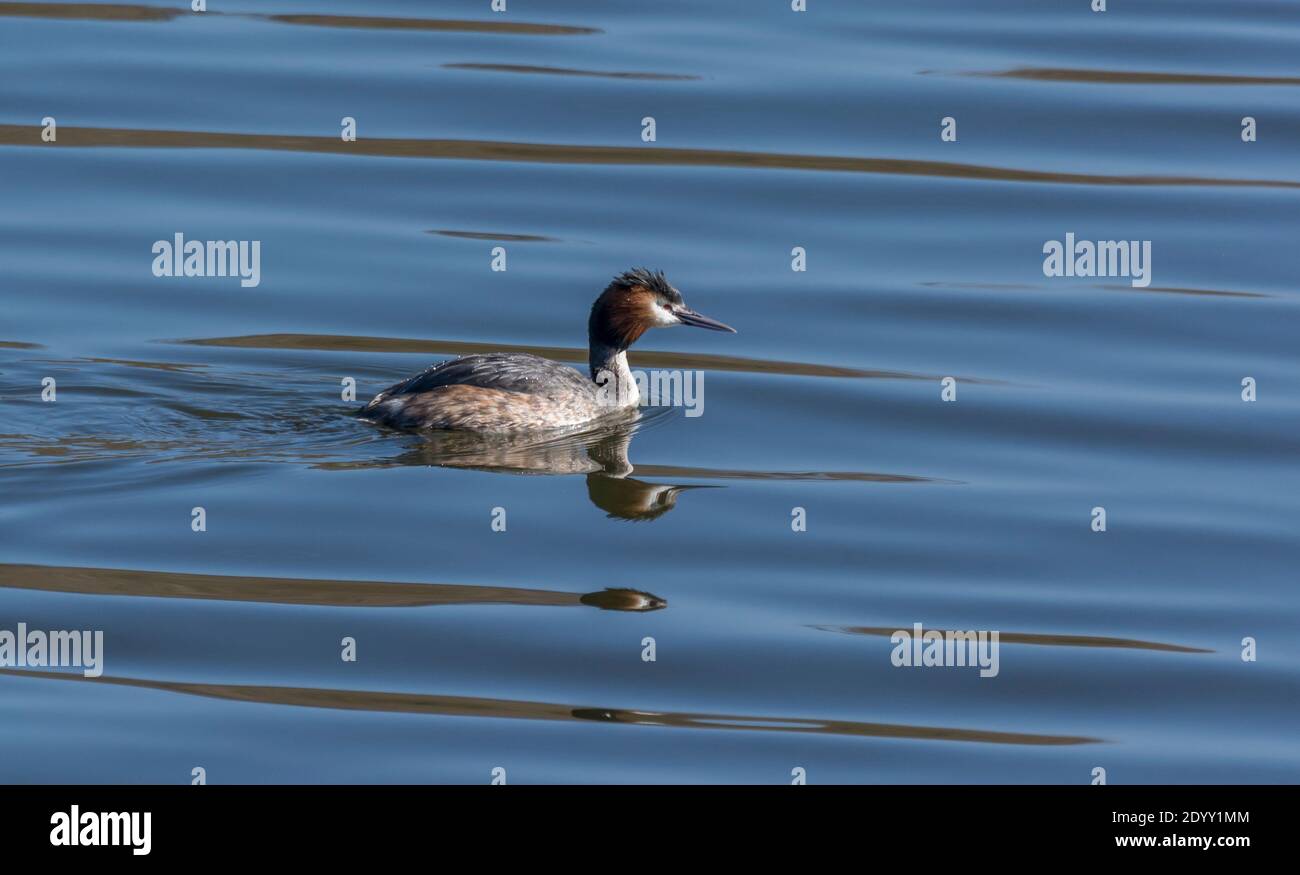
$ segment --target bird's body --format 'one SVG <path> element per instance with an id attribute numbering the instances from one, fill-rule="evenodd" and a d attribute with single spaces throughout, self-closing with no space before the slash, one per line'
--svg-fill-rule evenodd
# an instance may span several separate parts
<path id="1" fill-rule="evenodd" d="M 466 356 L 435 365 L 423 372 L 378 394 L 362 412 L 363 416 L 402 429 L 459 429 L 492 431 L 503 425 L 522 430 L 576 426 L 612 412 L 598 402 L 596 384 L 573 368 L 548 359 L 525 353 L 491 353 Z"/>
<path id="2" fill-rule="evenodd" d="M 639 399 L 635 380 L 627 364 L 626 350 L 647 328 L 686 324 L 726 331 L 734 330 L 686 308 L 679 293 L 660 274 L 638 269 L 619 276 L 594 303 L 589 321 L 590 376 L 551 360 L 524 353 L 492 353 L 471 355 L 438 364 L 377 394 L 359 413 L 362 418 L 402 429 L 446 429 L 494 432 L 566 428 L 582 425 L 636 407 Z"/>

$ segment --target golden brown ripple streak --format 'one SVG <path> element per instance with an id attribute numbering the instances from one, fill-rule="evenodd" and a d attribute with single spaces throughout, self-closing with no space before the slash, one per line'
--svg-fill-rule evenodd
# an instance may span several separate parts
<path id="1" fill-rule="evenodd" d="M 1050 646 L 1137 649 L 1167 652 L 1192 653 L 1213 653 L 1213 650 L 1173 644 L 1103 636 L 1071 635 L 1005 632 L 999 632 L 999 643 Z M 818 625 L 812 627 L 820 630 L 862 635 L 889 637 L 901 629 L 910 629 L 910 627 L 861 627 Z"/>
<path id="2" fill-rule="evenodd" d="M 961 481 L 947 480 L 917 475 L 846 471 L 760 471 L 737 469 L 723 469 L 670 465 L 636 464 L 633 471 L 640 476 L 695 479 L 732 479 L 758 481 L 842 481 L 892 483 L 936 483 L 950 485 L 964 485 Z"/>
<path id="3" fill-rule="evenodd" d="M 1153 71 L 1118 71 L 1089 69 L 1022 67 L 1003 71 L 973 71 L 960 75 L 987 78 L 1012 78 L 1042 81 L 1087 83 L 1136 84 L 1245 85 L 1300 85 L 1300 77 L 1282 76 L 1252 76 L 1244 75 L 1176 73 Z"/>
<path id="4" fill-rule="evenodd" d="M 517 35 L 588 35 L 603 33 L 600 29 L 588 27 L 499 20 L 438 19 L 310 14 L 275 14 L 224 12 L 212 10 L 202 13 L 202 17 L 223 16 L 253 19 L 305 26 L 368 29 L 483 33 Z M 0 17 L 20 17 L 65 20 L 117 21 L 130 22 L 169 21 L 182 16 L 198 15 L 188 8 L 129 4 L 0 2 Z"/>
<path id="5" fill-rule="evenodd" d="M 228 337 L 179 339 L 166 342 L 216 347 L 329 351 L 448 354 L 459 355 L 492 352 L 516 352 L 527 353 L 562 362 L 587 362 L 588 350 L 575 348 L 365 336 L 293 334 L 286 333 Z M 840 366 L 758 359 L 718 355 L 641 350 L 629 352 L 629 361 L 634 366 L 705 369 L 749 373 L 766 373 L 796 376 L 889 379 L 932 381 L 939 380 L 939 376 L 896 371 L 859 369 Z M 1006 385 L 1000 381 L 969 377 L 957 377 L 964 383 Z"/>
<path id="6" fill-rule="evenodd" d="M 493 604 L 569 607 L 585 605 L 610 610 L 648 611 L 666 607 L 666 600 L 652 594 L 624 588 L 613 588 L 591 593 L 581 593 L 498 586 L 254 577 L 112 569 L 11 564 L 0 566 L 0 587 L 75 594 L 171 598 L 340 607 L 418 607 L 440 605 Z"/>
<path id="7" fill-rule="evenodd" d="M 1181 176 L 1093 174 L 1030 170 L 927 160 L 767 153 L 724 150 L 526 143 L 478 140 L 366 138 L 344 143 L 338 136 L 306 136 L 105 128 L 60 128 L 58 143 L 41 143 L 39 126 L 0 125 L 0 145 L 37 146 L 44 148 L 194 148 L 262 150 L 389 157 L 603 166 L 614 165 L 699 167 L 798 170 L 915 176 L 1010 182 L 1114 186 L 1180 186 L 1300 188 L 1300 181 L 1282 180 L 1216 178 Z"/>
<path id="8" fill-rule="evenodd" d="M 0 675 L 145 688 L 232 701 L 382 713 L 428 714 L 441 716 L 562 721 L 588 721 L 681 728 L 802 733 L 829 735 L 1048 746 L 1099 743 L 1102 739 L 1080 736 L 1053 735 L 867 722 L 639 710 L 578 706 L 545 702 L 410 693 L 271 686 L 173 682 L 103 676 L 89 679 L 79 674 L 0 667 Z"/>
<path id="9" fill-rule="evenodd" d="M 80 3 L 61 4 L 24 2 L 0 2 L 0 17 L 20 17 L 75 20 L 116 21 L 167 21 L 182 15 L 191 14 L 189 9 L 161 7 L 133 4 L 114 4 Z"/>
<path id="10" fill-rule="evenodd" d="M 320 14 L 273 14 L 264 16 L 269 20 L 281 23 L 327 27 L 370 29 L 390 29 L 512 34 L 519 35 L 588 35 L 602 33 L 599 29 L 587 27 L 522 22 L 479 20 L 399 18 L 391 17 L 324 15 Z"/>
<path id="11" fill-rule="evenodd" d="M 657 81 L 676 81 L 699 80 L 699 76 L 691 75 L 625 71 L 601 71 L 529 65 L 478 63 L 467 63 L 449 63 L 441 65 L 444 69 L 533 74 Z"/>

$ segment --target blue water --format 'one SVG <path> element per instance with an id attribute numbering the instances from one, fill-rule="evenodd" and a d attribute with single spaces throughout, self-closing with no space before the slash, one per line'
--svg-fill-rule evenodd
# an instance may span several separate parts
<path id="1" fill-rule="evenodd" d="M 103 675 L 56 667 L 0 666 L 1 781 L 188 783 L 198 767 L 210 782 L 488 782 L 500 767 L 511 782 L 788 782 L 797 767 L 813 782 L 967 782 L 1108 783 L 1300 781 L 1297 525 L 1300 521 L 1297 209 L 1300 205 L 1300 4 L 1278 0 L 1116 2 L 1094 14 L 1085 0 L 807 4 L 510 2 L 503 15 L 481 2 L 218 2 L 202 15 L 174 6 L 0 2 L 0 629 L 102 630 Z M 740 332 L 651 331 L 632 349 L 632 366 L 704 374 L 703 415 L 662 407 L 617 433 L 487 445 L 385 431 L 348 415 L 374 393 L 444 357 L 495 349 L 532 351 L 585 367 L 587 308 L 613 274 L 640 264 L 663 269 L 691 305 Z M 233 277 L 154 277 L 151 246 L 180 232 L 189 240 L 260 240 L 260 284 L 245 288 Z M 1000 632 L 1000 669 L 893 666 L 890 632 L 924 628 Z M 1150 279 L 1044 276 L 1045 242 L 1150 240 Z M 342 118 L 356 119 L 357 141 L 341 141 Z M 957 141 L 940 139 L 942 118 L 956 119 Z"/>

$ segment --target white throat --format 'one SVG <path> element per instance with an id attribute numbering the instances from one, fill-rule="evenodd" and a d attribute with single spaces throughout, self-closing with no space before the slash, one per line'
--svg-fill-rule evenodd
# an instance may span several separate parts
<path id="1" fill-rule="evenodd" d="M 607 348 L 593 349 L 592 364 L 592 376 L 597 386 L 597 397 L 602 404 L 615 408 L 635 407 L 639 404 L 640 398 L 638 387 L 627 361 L 626 349 L 615 351 Z"/>

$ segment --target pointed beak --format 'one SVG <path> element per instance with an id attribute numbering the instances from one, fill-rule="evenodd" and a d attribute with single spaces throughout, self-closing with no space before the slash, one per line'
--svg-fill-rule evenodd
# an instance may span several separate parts
<path id="1" fill-rule="evenodd" d="M 725 324 L 698 313 L 686 307 L 682 306 L 673 308 L 673 314 L 677 317 L 681 324 L 704 328 L 711 330 L 736 333 L 735 329 Z"/>

